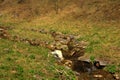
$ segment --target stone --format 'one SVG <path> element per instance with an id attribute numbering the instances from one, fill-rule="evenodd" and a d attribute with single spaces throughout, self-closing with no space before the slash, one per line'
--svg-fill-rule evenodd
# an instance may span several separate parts
<path id="1" fill-rule="evenodd" d="M 51 32 L 52 37 L 54 38 L 54 42 L 53 43 L 54 45 L 52 47 L 54 46 L 54 49 L 57 49 L 62 51 L 63 55 L 64 58 L 67 59 L 71 59 L 74 60 L 72 59 L 76 60 L 79 58 L 77 57 L 83 56 L 85 52 L 85 47 L 86 49 L 85 45 L 86 47 L 86 43 L 83 41 L 80 42 L 75 39 L 73 35 L 69 35 L 63 34 L 62 33 L 53 31 L 54 32 Z"/>

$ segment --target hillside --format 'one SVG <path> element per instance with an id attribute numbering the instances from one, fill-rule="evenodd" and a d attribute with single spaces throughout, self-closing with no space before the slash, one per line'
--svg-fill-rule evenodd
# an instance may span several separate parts
<path id="1" fill-rule="evenodd" d="M 6 16 L 9 12 L 9 17 L 16 18 L 28 18 L 41 16 L 45 16 L 51 14 L 49 13 L 53 14 L 58 13 L 58 15 L 64 15 L 63 18 L 68 19 L 66 18 L 79 19 L 83 20 L 82 19 L 98 21 L 119 21 L 120 19 L 120 4 L 119 0 L 91 0 L 93 1 L 87 0 L 65 0 L 67 1 L 61 0 L 43 0 L 12 0 L 1 0 L 0 6 L 1 6 L 0 10 L 1 12 L 1 16 L 4 13 L 6 13 Z"/>
<path id="2" fill-rule="evenodd" d="M 118 0 L 0 0 L 0 73 L 0 80 L 55 80 L 79 80 L 75 74 L 77 74 L 75 72 L 69 69 L 62 65 L 57 65 L 56 61 L 53 56 L 49 53 L 52 52 L 47 48 L 42 45 L 43 46 L 37 46 L 33 45 L 29 44 L 26 40 L 33 41 L 34 44 L 35 40 L 37 42 L 41 41 L 46 42 L 49 44 L 54 40 L 52 36 L 49 34 L 44 34 L 44 32 L 50 32 L 54 31 L 59 32 L 66 35 L 73 35 L 77 37 L 77 41 L 80 41 L 87 42 L 87 46 L 85 49 L 85 55 L 81 58 L 88 59 L 91 57 L 94 57 L 99 60 L 105 62 L 109 65 L 107 66 L 108 71 L 112 71 L 119 75 L 120 71 L 120 18 L 120 1 Z M 80 80 L 82 78 L 86 80 L 87 75 L 86 74 L 81 77 L 80 75 Z"/>

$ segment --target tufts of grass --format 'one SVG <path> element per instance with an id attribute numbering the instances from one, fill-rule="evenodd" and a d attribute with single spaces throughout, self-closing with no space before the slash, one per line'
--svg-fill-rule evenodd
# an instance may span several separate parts
<path id="1" fill-rule="evenodd" d="M 39 79 L 44 80 L 49 79 L 47 80 L 56 79 L 61 79 L 61 76 L 64 79 L 70 78 L 69 79 L 75 78 L 75 77 L 74 73 L 70 70 L 66 69 L 65 67 L 61 66 L 55 64 L 55 59 L 49 54 L 49 50 L 42 47 L 38 47 L 30 46 L 29 44 L 25 44 L 20 42 L 13 42 L 8 40 L 0 39 L 0 50 L 1 48 L 0 54 L 1 58 L 0 59 L 0 79 L 6 80 L 10 79 L 23 80 L 28 79 L 35 80 Z M 72 75 L 71 76 L 71 77 L 68 76 Z"/>
<path id="2" fill-rule="evenodd" d="M 115 65 L 107 65 L 105 69 L 106 70 L 111 73 L 113 73 L 117 72 L 117 66 Z"/>

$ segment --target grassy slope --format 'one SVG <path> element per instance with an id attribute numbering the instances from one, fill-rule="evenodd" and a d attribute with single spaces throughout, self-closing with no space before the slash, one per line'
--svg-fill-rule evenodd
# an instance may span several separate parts
<path id="1" fill-rule="evenodd" d="M 50 80 L 62 78 L 67 79 L 73 79 L 75 78 L 73 72 L 72 74 L 71 70 L 67 71 L 69 69 L 65 69 L 64 67 L 56 65 L 52 56 L 48 56 L 49 54 L 47 49 L 40 47 L 34 47 L 27 44 L 25 44 L 17 42 L 13 42 L 6 40 L 1 39 L 0 42 L 0 72 L 0 79 L 3 80 L 9 80 L 7 79 L 13 80 L 11 79 L 18 80 L 40 80 L 38 79 L 45 80 L 47 79 Z M 61 76 L 60 73 L 63 73 Z M 71 77 L 67 77 L 71 75 Z"/>
<path id="2" fill-rule="evenodd" d="M 0 25 L 5 26 L 10 26 L 14 28 L 8 32 L 12 35 L 18 35 L 21 37 L 25 38 L 43 40 L 48 41 L 52 41 L 52 37 L 48 34 L 48 35 L 41 34 L 37 32 L 32 32 L 31 29 L 38 29 L 53 30 L 68 34 L 80 35 L 80 38 L 77 40 L 83 40 L 88 42 L 89 44 L 86 50 L 86 54 L 85 55 L 89 57 L 93 55 L 97 58 L 98 58 L 109 61 L 111 63 L 116 64 L 120 64 L 120 62 L 118 62 L 120 59 L 120 24 L 116 21 L 99 21 L 101 22 L 89 20 L 83 19 L 84 20 L 79 19 L 75 19 L 74 16 L 71 16 L 71 11 L 72 12 L 79 10 L 73 6 L 70 10 L 70 12 L 67 8 L 59 14 L 56 15 L 54 12 L 41 17 L 37 16 L 37 18 L 32 18 L 29 20 L 25 20 L 11 17 L 11 14 L 7 14 L 2 16 L 0 16 Z M 43 79 L 49 79 L 49 80 L 57 78 L 61 78 L 67 79 L 69 75 L 73 75 L 73 73 L 65 68 L 61 66 L 57 66 L 54 62 L 55 62 L 52 56 L 48 56 L 49 52 L 50 51 L 46 49 L 41 47 L 35 47 L 19 42 L 14 42 L 2 39 L 0 39 L 0 73 L 0 78 L 4 80 L 8 79 L 12 79 L 15 78 L 19 80 L 20 79 L 30 79 L 32 80 L 40 78 Z M 59 72 L 63 72 L 64 76 L 60 76 Z M 3 13 L 7 13 L 7 10 L 4 10 Z M 70 79 L 74 78 L 75 77 L 71 76 Z"/>

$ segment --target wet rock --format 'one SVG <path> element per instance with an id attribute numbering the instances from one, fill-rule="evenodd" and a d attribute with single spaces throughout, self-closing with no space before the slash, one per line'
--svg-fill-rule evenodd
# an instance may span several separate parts
<path id="1" fill-rule="evenodd" d="M 65 66 L 67 66 L 67 68 L 72 69 L 74 71 L 75 71 L 77 77 L 78 75 L 78 80 L 120 80 L 119 74 L 117 73 L 112 74 L 106 71 L 101 68 L 97 68 L 95 66 L 97 66 L 98 65 L 94 65 L 90 62 L 78 60 L 64 60 L 59 63 L 61 66 L 63 64 Z M 95 67 L 96 69 L 93 70 L 94 66 Z M 62 64 L 60 64 L 61 62 Z"/>
<path id="2" fill-rule="evenodd" d="M 64 60 L 60 62 L 63 64 L 63 65 L 68 67 L 68 68 L 73 70 L 73 72 L 74 70 L 76 74 L 77 72 L 76 76 L 78 76 L 78 80 L 119 80 L 119 78 L 118 74 L 116 75 L 114 75 L 108 72 L 103 70 L 104 69 L 97 69 L 93 70 L 93 67 L 96 65 L 94 65 L 90 62 L 78 60 Z"/>
<path id="3" fill-rule="evenodd" d="M 86 61 L 74 60 L 64 60 L 60 62 L 62 63 L 66 66 L 73 70 L 74 71 L 78 72 L 79 73 L 87 72 L 89 75 L 92 71 L 92 63 Z"/>
<path id="4" fill-rule="evenodd" d="M 72 70 L 79 72 L 79 73 L 84 72 L 88 72 L 90 74 L 92 70 L 92 63 L 84 61 L 76 60 L 78 61 L 74 60 L 76 61 L 72 61 Z"/>
<path id="5" fill-rule="evenodd" d="M 101 65 L 99 61 L 94 61 L 94 65 L 96 69 L 102 69 L 107 65 Z"/>

